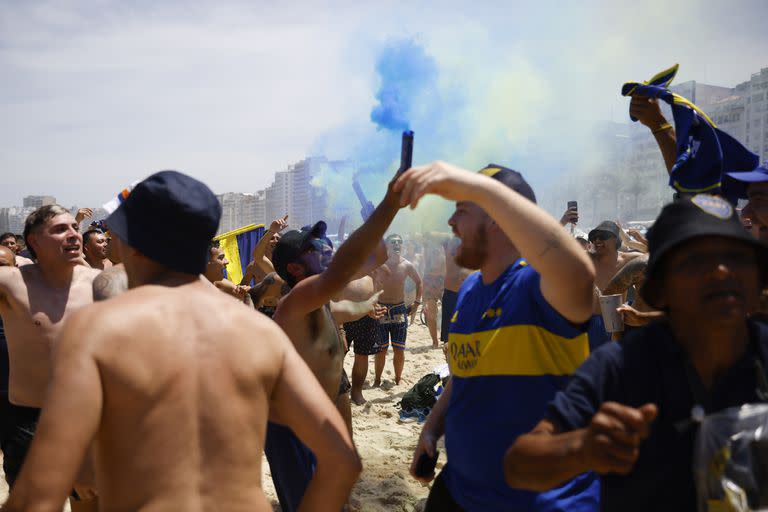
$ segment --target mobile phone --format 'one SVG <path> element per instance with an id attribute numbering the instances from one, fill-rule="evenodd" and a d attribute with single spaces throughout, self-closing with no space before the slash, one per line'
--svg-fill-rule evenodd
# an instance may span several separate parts
<path id="1" fill-rule="evenodd" d="M 430 457 L 425 451 L 419 458 L 415 471 L 416 476 L 421 477 L 429 477 L 434 471 L 439 455 L 439 451 L 436 450 L 434 457 Z"/>
<path id="2" fill-rule="evenodd" d="M 567 202 L 567 209 L 578 209 L 577 201 L 573 200 Z"/>

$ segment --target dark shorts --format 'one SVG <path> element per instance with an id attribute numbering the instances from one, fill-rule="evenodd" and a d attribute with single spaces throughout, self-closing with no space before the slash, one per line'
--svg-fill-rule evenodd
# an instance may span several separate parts
<path id="1" fill-rule="evenodd" d="M 441 330 L 440 328 L 440 339 L 443 343 L 448 341 L 448 336 L 451 320 L 455 311 L 458 297 L 458 293 L 444 288 L 442 299 Z"/>
<path id="2" fill-rule="evenodd" d="M 2 436 L 0 440 L 0 447 L 3 453 L 3 468 L 8 486 L 12 487 L 20 471 L 35 433 L 41 409 L 13 405 L 7 399 L 6 395 L 1 406 Z"/>
<path id="3" fill-rule="evenodd" d="M 345 323 L 344 328 L 348 344 L 352 346 L 353 350 L 356 355 L 372 355 L 377 353 L 381 350 L 380 341 L 382 339 L 378 321 L 370 317 L 366 316 L 356 321 Z"/>
<path id="4" fill-rule="evenodd" d="M 381 351 L 385 350 L 389 345 L 390 339 L 394 349 L 401 350 L 405 349 L 407 330 L 408 309 L 403 302 L 398 304 L 379 304 L 386 307 L 388 311 L 386 315 L 378 320 L 379 331 L 381 336 Z"/>
<path id="5" fill-rule="evenodd" d="M 339 396 L 349 392 L 351 388 L 351 384 L 345 370 L 343 368 L 341 378 L 338 395 Z"/>
<path id="6" fill-rule="evenodd" d="M 424 510 L 424 512 L 465 512 L 455 501 L 452 497 L 447 487 L 443 478 L 442 471 L 436 478 L 432 485 Z"/>
<path id="7" fill-rule="evenodd" d="M 298 507 L 316 468 L 316 458 L 310 449 L 304 445 L 288 427 L 270 422 L 268 422 L 264 451 L 268 461 L 275 489 L 283 512 L 294 512 Z"/>

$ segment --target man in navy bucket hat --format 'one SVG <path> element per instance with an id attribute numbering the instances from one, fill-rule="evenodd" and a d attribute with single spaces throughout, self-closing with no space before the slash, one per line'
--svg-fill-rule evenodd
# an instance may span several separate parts
<path id="1" fill-rule="evenodd" d="M 69 318 L 57 342 L 52 379 L 29 455 L 4 510 L 57 510 L 65 498 L 93 442 L 97 486 L 102 510 L 137 510 L 151 507 L 178 510 L 267 510 L 270 506 L 260 486 L 261 463 L 268 416 L 275 414 L 316 454 L 319 466 L 303 498 L 307 510 L 341 509 L 361 468 L 344 421 L 280 328 L 266 317 L 224 295 L 200 276 L 206 266 L 209 241 L 217 229 L 221 209 L 213 193 L 203 183 L 176 171 L 162 171 L 139 183 L 108 220 L 128 276 L 129 291 L 83 308 Z"/>

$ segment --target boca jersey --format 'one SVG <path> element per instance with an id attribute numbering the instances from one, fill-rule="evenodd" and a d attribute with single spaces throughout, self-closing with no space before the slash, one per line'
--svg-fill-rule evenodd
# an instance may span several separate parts
<path id="1" fill-rule="evenodd" d="M 599 509 L 599 482 L 595 474 L 583 474 L 559 488 L 543 493 L 514 490 L 505 483 L 503 472 L 503 456 L 519 435 L 529 432 L 545 415 L 548 404 L 589 354 L 589 339 L 585 329 L 573 325 L 550 306 L 540 293 L 540 275 L 521 258 L 492 283 L 483 285 L 480 272 L 469 276 L 460 289 L 456 309 L 450 325 L 448 351 L 452 380 L 452 392 L 445 420 L 445 438 L 448 463 L 442 472 L 452 498 L 466 511 L 593 511 Z"/>

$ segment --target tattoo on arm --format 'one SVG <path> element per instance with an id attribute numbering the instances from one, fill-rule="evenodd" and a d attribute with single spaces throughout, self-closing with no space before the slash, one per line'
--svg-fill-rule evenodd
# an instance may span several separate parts
<path id="1" fill-rule="evenodd" d="M 550 233 L 549 237 L 545 241 L 545 246 L 541 253 L 537 256 L 540 258 L 546 255 L 551 249 L 557 250 L 561 248 L 562 244 L 557 234 L 555 233 Z"/>
<path id="2" fill-rule="evenodd" d="M 111 269 L 101 272 L 94 280 L 92 286 L 94 301 L 102 301 L 118 295 L 128 290 L 127 276 L 124 271 L 120 269 L 113 271 Z"/>
<path id="3" fill-rule="evenodd" d="M 607 285 L 602 292 L 604 295 L 619 294 L 626 292 L 629 287 L 633 285 L 639 285 L 644 278 L 644 273 L 647 266 L 647 258 L 643 257 L 637 257 L 626 263 L 616 274 Z"/>

